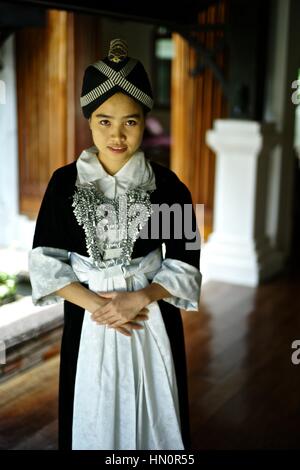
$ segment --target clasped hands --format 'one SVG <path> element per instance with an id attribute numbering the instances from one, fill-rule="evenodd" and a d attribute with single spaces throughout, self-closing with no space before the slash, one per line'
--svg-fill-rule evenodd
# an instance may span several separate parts
<path id="1" fill-rule="evenodd" d="M 105 293 L 101 292 L 97 292 L 101 301 L 100 305 L 91 315 L 92 320 L 99 324 L 106 325 L 110 328 L 114 328 L 121 333 L 127 336 L 131 336 L 131 330 L 136 329 L 143 329 L 143 326 L 136 321 L 143 321 L 148 319 L 148 310 L 145 306 L 149 303 L 146 295 L 144 295 L 142 290 L 138 291 L 124 291 L 119 292 L 115 291 Z"/>

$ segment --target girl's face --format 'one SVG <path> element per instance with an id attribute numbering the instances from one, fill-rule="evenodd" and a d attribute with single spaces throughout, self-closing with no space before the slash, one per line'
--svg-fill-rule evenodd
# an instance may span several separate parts
<path id="1" fill-rule="evenodd" d="M 115 94 L 99 106 L 92 114 L 89 120 L 89 123 L 94 143 L 99 151 L 99 158 L 104 161 L 114 163 L 125 163 L 136 151 L 139 148 L 142 141 L 145 124 L 144 114 L 141 106 L 132 99 L 120 92 Z"/>

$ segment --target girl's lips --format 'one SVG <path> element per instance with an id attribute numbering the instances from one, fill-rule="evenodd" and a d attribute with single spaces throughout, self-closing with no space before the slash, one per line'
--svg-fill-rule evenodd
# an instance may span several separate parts
<path id="1" fill-rule="evenodd" d="M 108 147 L 112 152 L 117 153 L 122 153 L 126 151 L 127 149 L 127 147 L 109 147 L 111 146 Z"/>

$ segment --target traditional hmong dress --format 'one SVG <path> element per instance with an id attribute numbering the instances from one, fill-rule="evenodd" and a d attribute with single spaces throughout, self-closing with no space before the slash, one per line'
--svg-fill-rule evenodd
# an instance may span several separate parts
<path id="1" fill-rule="evenodd" d="M 78 160 L 55 171 L 48 185 L 38 216 L 33 245 L 29 258 L 33 302 L 39 306 L 63 300 L 54 292 L 73 282 L 80 282 L 91 290 L 101 292 L 139 290 L 154 281 L 170 291 L 171 297 L 148 305 L 149 319 L 142 322 L 144 329 L 132 331 L 132 337 L 126 337 L 113 328 L 109 329 L 92 321 L 89 312 L 67 301 L 64 302 L 64 327 L 61 352 L 59 402 L 59 449 L 111 449 L 115 450 L 136 449 L 190 449 L 189 416 L 185 348 L 180 308 L 187 310 L 198 310 L 201 281 L 199 267 L 200 245 L 189 191 L 172 171 L 147 160 L 140 149 L 114 176 L 109 175 L 98 160 L 96 146 L 83 151 Z M 165 226 L 166 212 L 160 217 L 161 212 L 172 206 L 177 215 Z M 179 225 L 177 217 L 185 206 Z"/>

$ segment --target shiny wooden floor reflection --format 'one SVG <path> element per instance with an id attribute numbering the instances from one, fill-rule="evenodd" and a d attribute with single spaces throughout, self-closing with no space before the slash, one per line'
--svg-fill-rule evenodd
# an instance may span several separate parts
<path id="1" fill-rule="evenodd" d="M 279 449 L 300 448 L 300 365 L 291 364 L 292 341 L 300 338 L 300 279 L 286 277 L 274 280 L 261 286 L 257 289 L 211 281 L 203 287 L 200 312 L 183 312 L 189 375 L 189 386 L 193 449 Z M 0 449 L 55 449 L 57 436 L 57 376 L 59 361 L 58 357 L 54 357 L 43 364 L 7 382 L 0 387 Z"/>
<path id="2" fill-rule="evenodd" d="M 300 448 L 300 366 L 292 365 L 291 358 L 293 341 L 300 338 L 300 280 L 284 278 L 276 280 L 261 286 L 257 289 L 218 283 L 206 284 L 202 298 L 201 310 L 198 314 L 184 313 L 189 372 L 191 422 L 194 449 L 275 449 Z"/>

